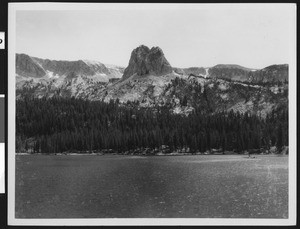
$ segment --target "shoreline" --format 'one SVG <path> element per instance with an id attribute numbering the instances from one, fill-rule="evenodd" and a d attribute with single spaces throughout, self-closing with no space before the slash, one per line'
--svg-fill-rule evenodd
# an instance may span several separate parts
<path id="1" fill-rule="evenodd" d="M 279 151 L 274 145 L 267 150 L 265 149 L 253 149 L 245 150 L 238 152 L 234 150 L 232 151 L 227 150 L 223 151 L 220 149 L 213 149 L 207 150 L 203 152 L 197 151 L 192 151 L 188 148 L 178 149 L 172 151 L 167 147 L 159 149 L 142 148 L 133 150 L 128 150 L 123 152 L 119 152 L 111 149 L 95 150 L 86 150 L 82 151 L 74 150 L 70 150 L 58 153 L 34 153 L 33 151 L 21 152 L 16 152 L 15 155 L 51 155 L 56 156 L 69 155 L 73 156 L 82 155 L 101 156 L 108 155 L 112 155 L 135 156 L 177 156 L 210 155 L 244 155 L 250 158 L 256 155 L 289 155 L 288 149 L 290 148 L 287 146 L 283 146 Z"/>
<path id="2" fill-rule="evenodd" d="M 250 157 L 248 157 L 248 154 L 243 154 L 233 153 L 229 154 L 215 153 L 207 154 L 199 153 L 193 154 L 189 153 L 165 154 L 147 155 L 137 154 L 127 154 L 107 153 L 106 154 L 100 153 L 58 153 L 54 154 L 38 153 L 16 153 L 16 156 L 27 156 L 34 155 L 53 156 L 126 156 L 133 157 L 131 156 L 148 157 L 152 157 L 171 156 L 246 156 L 247 158 L 252 159 L 257 157 L 258 156 L 288 156 L 288 154 L 284 154 L 280 153 L 276 154 L 277 153 L 262 154 L 264 153 L 258 154 L 253 154 L 252 153 Z"/>

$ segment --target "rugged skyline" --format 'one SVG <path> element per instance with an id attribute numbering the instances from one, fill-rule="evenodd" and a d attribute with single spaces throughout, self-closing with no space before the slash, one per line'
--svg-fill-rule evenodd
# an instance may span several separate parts
<path id="1" fill-rule="evenodd" d="M 289 64 L 290 57 L 289 50 L 289 42 L 285 39 L 290 32 L 290 7 L 273 4 L 272 8 L 261 5 L 239 5 L 232 4 L 227 7 L 217 5 L 210 9 L 200 4 L 175 7 L 171 4 L 165 6 L 165 4 L 145 6 L 136 5 L 125 8 L 115 6 L 111 8 L 101 5 L 95 5 L 93 10 L 61 10 L 37 11 L 18 11 L 16 15 L 16 52 L 49 59 L 62 60 L 92 59 L 104 63 L 127 66 L 130 52 L 142 43 L 149 47 L 158 46 L 162 48 L 172 65 L 180 68 L 184 67 L 199 66 L 207 67 L 216 65 L 220 63 L 229 64 L 236 64 L 253 68 L 261 68 L 273 64 Z"/>
<path id="2" fill-rule="evenodd" d="M 131 56 L 127 67 L 107 66 L 99 62 L 82 60 L 74 61 L 59 61 L 39 58 L 21 54 L 16 54 L 16 79 L 17 99 L 29 96 L 40 98 L 49 98 L 56 97 L 69 98 L 73 97 L 95 101 L 104 101 L 117 100 L 124 104 L 128 102 L 136 102 L 142 107 L 169 106 L 171 113 L 189 114 L 199 107 L 210 112 L 233 111 L 243 113 L 247 112 L 264 116 L 279 107 L 287 107 L 288 95 L 288 65 L 272 65 L 259 70 L 236 65 L 229 65 L 219 64 L 208 68 L 200 67 L 181 68 L 173 67 L 160 47 L 154 47 L 150 48 L 144 45 L 140 45 L 131 52 Z"/>

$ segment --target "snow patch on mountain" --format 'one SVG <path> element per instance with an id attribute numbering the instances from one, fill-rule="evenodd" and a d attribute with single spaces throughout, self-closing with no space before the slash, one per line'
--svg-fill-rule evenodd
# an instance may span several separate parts
<path id="1" fill-rule="evenodd" d="M 46 73 L 49 78 L 53 78 L 58 79 L 60 76 L 56 74 L 53 74 L 55 73 L 48 70 L 46 70 Z"/>
<path id="2" fill-rule="evenodd" d="M 206 74 L 202 76 L 205 78 L 207 78 L 209 74 L 209 68 L 205 68 L 206 73 L 204 73 Z"/>
<path id="3" fill-rule="evenodd" d="M 106 67 L 110 69 L 116 69 L 117 70 L 121 69 L 125 69 L 125 67 L 117 65 L 111 64 L 105 64 Z"/>
<path id="4" fill-rule="evenodd" d="M 87 59 L 83 60 L 83 63 L 84 61 L 87 65 L 91 66 L 92 65 L 102 65 L 102 63 L 98 61 L 92 60 L 85 60 Z"/>

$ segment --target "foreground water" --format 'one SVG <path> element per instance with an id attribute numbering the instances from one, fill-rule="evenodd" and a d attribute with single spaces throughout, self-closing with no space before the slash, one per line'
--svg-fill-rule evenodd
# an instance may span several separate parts
<path id="1" fill-rule="evenodd" d="M 116 217 L 121 218 L 184 217 L 211 218 L 215 217 L 230 218 L 288 218 L 288 157 L 278 156 L 258 156 L 254 159 L 249 159 L 243 155 L 231 155 L 165 156 L 144 157 L 140 156 L 63 156 L 25 155 L 16 157 L 16 218 L 97 218 Z"/>

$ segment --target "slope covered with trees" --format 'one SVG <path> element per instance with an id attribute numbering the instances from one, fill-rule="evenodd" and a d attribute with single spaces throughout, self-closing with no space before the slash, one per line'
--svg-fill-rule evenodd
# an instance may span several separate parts
<path id="1" fill-rule="evenodd" d="M 210 112 L 199 107 L 194 110 L 189 115 L 175 114 L 166 106 L 146 107 L 142 108 L 132 101 L 124 104 L 111 100 L 109 103 L 72 98 L 68 99 L 60 97 L 38 99 L 30 97 L 26 97 L 17 101 L 16 130 L 16 152 L 48 153 L 106 151 L 122 153 L 136 153 L 155 154 L 166 148 L 168 152 L 182 152 L 188 149 L 190 153 L 210 151 L 212 149 L 221 149 L 221 151 L 235 151 L 240 153 L 245 150 L 258 149 L 268 149 L 276 144 L 279 148 L 288 144 L 288 112 L 286 107 L 278 107 L 265 117 L 261 117 L 247 113 L 241 114 L 237 112 Z"/>

